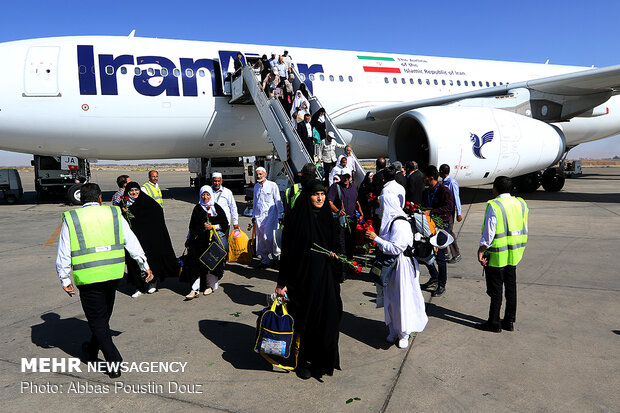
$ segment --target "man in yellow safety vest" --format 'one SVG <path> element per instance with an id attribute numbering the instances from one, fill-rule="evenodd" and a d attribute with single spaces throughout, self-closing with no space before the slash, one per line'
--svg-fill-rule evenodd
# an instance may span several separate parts
<path id="1" fill-rule="evenodd" d="M 164 209 L 163 203 L 163 199 L 161 190 L 158 184 L 158 171 L 152 169 L 149 173 L 149 180 L 142 186 L 141 190 L 152 198 Z"/>
<path id="2" fill-rule="evenodd" d="M 524 200 L 510 195 L 513 186 L 511 178 L 500 176 L 495 179 L 493 186 L 493 194 L 497 197 L 487 202 L 485 217 L 478 253 L 478 262 L 485 267 L 487 292 L 491 299 L 490 304 L 489 317 L 487 321 L 476 325 L 477 329 L 499 333 L 502 329 L 513 332 L 516 313 L 516 266 L 521 261 L 527 241 L 528 225 L 528 208 Z M 502 302 L 502 290 L 504 286 L 506 302 L 504 318 L 500 321 L 500 310 Z"/>
<path id="3" fill-rule="evenodd" d="M 92 334 L 90 341 L 83 344 L 86 361 L 96 361 L 100 349 L 108 363 L 122 362 L 122 358 L 112 339 L 109 322 L 113 309 L 117 282 L 124 276 L 125 260 L 125 248 L 144 272 L 145 282 L 152 280 L 153 274 L 149 267 L 143 250 L 117 206 L 102 206 L 101 189 L 97 184 L 87 183 L 82 186 L 81 191 L 82 207 L 68 211 L 63 214 L 57 254 L 56 267 L 64 291 L 72 297 L 76 293 L 69 275 L 72 269 L 74 282 L 80 292 L 80 300 Z M 112 378 L 120 377 L 120 369 L 108 366 L 107 374 Z"/>

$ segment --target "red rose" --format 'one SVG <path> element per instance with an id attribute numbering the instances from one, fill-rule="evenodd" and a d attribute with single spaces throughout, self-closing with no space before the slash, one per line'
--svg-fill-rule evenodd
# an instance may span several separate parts
<path id="1" fill-rule="evenodd" d="M 363 271 L 363 267 L 362 266 L 358 266 L 356 269 L 357 274 L 358 273 L 361 273 Z"/>
<path id="2" fill-rule="evenodd" d="M 357 263 L 354 259 L 351 263 L 352 266 L 357 267 Z"/>
<path id="3" fill-rule="evenodd" d="M 127 201 L 129 200 L 129 196 L 124 196 L 124 200 Z"/>
<path id="4" fill-rule="evenodd" d="M 208 210 L 210 210 L 210 206 L 207 205 L 206 208 Z"/>

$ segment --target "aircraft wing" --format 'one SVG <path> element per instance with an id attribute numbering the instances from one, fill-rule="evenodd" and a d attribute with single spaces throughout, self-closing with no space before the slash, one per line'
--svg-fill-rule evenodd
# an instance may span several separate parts
<path id="1" fill-rule="evenodd" d="M 604 102 L 612 95 L 620 93 L 620 65 L 592 69 L 503 85 L 474 91 L 407 102 L 378 105 L 369 102 L 353 108 L 346 108 L 332 114 L 333 121 L 341 128 L 357 129 L 387 135 L 390 127 L 395 118 L 404 112 L 422 107 L 443 105 L 467 99 L 490 97 L 506 95 L 511 91 L 520 88 L 524 88 L 540 96 L 552 96 L 562 99 L 569 98 L 573 100 L 588 100 L 587 106 L 583 111 L 590 109 Z"/>

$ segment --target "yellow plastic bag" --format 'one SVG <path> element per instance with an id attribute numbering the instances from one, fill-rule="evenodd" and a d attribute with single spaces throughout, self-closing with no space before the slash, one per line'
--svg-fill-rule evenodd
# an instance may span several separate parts
<path id="1" fill-rule="evenodd" d="M 235 230 L 229 235 L 228 240 L 229 247 L 228 254 L 228 262 L 249 263 L 252 261 L 252 255 L 250 250 L 249 239 L 247 235 L 243 232 L 239 230 Z"/>

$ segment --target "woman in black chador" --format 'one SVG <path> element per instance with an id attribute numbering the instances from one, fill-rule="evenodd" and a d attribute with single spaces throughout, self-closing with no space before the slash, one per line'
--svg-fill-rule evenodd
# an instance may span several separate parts
<path id="1" fill-rule="evenodd" d="M 217 265 L 214 270 L 210 270 L 198 259 L 212 243 L 222 241 L 224 250 L 228 251 L 228 243 L 225 235 L 228 231 L 229 224 L 224 211 L 214 200 L 213 193 L 210 186 L 204 186 L 200 189 L 199 202 L 194 208 L 189 225 L 188 253 L 189 265 L 189 270 L 182 273 L 182 281 L 193 282 L 192 289 L 186 297 L 187 301 L 199 297 L 202 290 L 204 295 L 212 294 L 218 287 L 218 281 L 223 276 L 225 259 Z"/>
<path id="2" fill-rule="evenodd" d="M 149 266 L 157 280 L 161 281 L 168 276 L 174 276 L 178 274 L 177 260 L 165 222 L 163 210 L 159 204 L 148 195 L 142 192 L 138 183 L 129 181 L 125 188 L 124 197 L 121 203 L 123 214 L 139 241 L 145 253 Z M 126 260 L 128 271 L 128 280 L 136 287 L 136 291 L 131 297 L 138 297 L 145 291 L 151 293 L 156 292 L 156 280 L 152 281 L 146 285 L 140 276 L 141 272 L 137 264 L 133 259 Z"/>
<path id="3" fill-rule="evenodd" d="M 310 251 L 314 243 L 331 251 L 337 250 L 339 244 L 337 233 L 330 209 L 327 205 L 324 187 L 320 181 L 315 180 L 305 183 L 283 230 L 281 259 L 276 294 L 281 297 L 286 293 L 290 300 L 288 308 L 294 319 L 296 331 L 300 334 L 300 350 L 298 360 L 297 373 L 300 378 L 320 377 L 324 374 L 332 375 L 334 369 L 340 369 L 338 348 L 339 328 L 343 310 L 338 279 L 335 269 L 335 259 L 330 256 Z"/>

